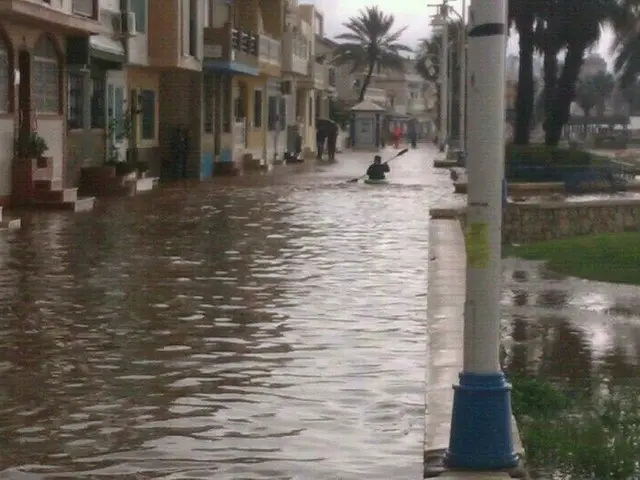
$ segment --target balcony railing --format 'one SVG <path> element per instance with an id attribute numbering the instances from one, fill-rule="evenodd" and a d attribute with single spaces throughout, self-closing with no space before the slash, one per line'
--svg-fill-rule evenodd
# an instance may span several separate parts
<path id="1" fill-rule="evenodd" d="M 218 28 L 208 27 L 204 28 L 204 58 L 218 59 L 242 64 L 257 68 L 258 66 L 258 52 L 259 48 L 257 36 L 248 32 L 233 28 L 228 24 Z"/>
<path id="2" fill-rule="evenodd" d="M 295 73 L 301 75 L 309 75 L 309 62 L 308 51 L 306 47 L 291 31 L 284 33 L 282 47 L 282 66 L 283 70 Z"/>
<path id="3" fill-rule="evenodd" d="M 281 42 L 274 39 L 266 35 L 259 35 L 259 61 L 267 63 L 274 65 L 281 65 Z"/>
<path id="4" fill-rule="evenodd" d="M 251 56 L 258 56 L 258 40 L 257 36 L 241 30 L 235 29 L 231 29 L 231 43 L 232 49 L 238 52 L 246 53 Z"/>
<path id="5" fill-rule="evenodd" d="M 96 2 L 93 0 L 72 0 L 72 13 L 75 15 L 91 18 L 97 18 L 96 13 Z"/>

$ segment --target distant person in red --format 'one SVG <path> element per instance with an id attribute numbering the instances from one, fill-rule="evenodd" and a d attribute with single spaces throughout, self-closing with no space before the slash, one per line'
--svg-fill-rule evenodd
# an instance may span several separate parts
<path id="1" fill-rule="evenodd" d="M 401 128 L 397 125 L 394 129 L 393 134 L 394 146 L 396 149 L 399 148 L 399 144 L 402 134 Z"/>

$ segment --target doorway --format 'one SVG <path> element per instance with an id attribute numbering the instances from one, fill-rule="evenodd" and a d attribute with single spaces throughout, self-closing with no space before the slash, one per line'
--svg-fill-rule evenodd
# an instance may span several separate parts
<path id="1" fill-rule="evenodd" d="M 27 50 L 21 49 L 18 54 L 18 69 L 19 75 L 18 98 L 19 130 L 22 135 L 27 135 L 31 132 L 34 125 L 32 125 L 31 82 L 31 55 Z"/>

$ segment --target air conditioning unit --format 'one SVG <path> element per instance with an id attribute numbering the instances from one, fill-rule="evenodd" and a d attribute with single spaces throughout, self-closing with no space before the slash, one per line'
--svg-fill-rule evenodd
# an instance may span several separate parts
<path id="1" fill-rule="evenodd" d="M 135 12 L 127 12 L 126 15 L 126 29 L 123 33 L 127 34 L 126 35 L 131 37 L 136 35 L 137 34 L 136 23 L 136 19 Z"/>
<path id="2" fill-rule="evenodd" d="M 114 36 L 118 38 L 126 38 L 135 36 L 137 34 L 135 14 L 134 12 L 118 12 L 112 11 L 108 13 L 111 15 L 111 25 L 114 32 Z"/>

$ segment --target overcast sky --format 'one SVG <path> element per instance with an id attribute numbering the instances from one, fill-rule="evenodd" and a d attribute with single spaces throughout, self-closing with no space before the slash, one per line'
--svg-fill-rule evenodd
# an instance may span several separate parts
<path id="1" fill-rule="evenodd" d="M 428 7 L 429 4 L 437 4 L 440 0 L 381 0 L 377 2 L 364 0 L 303 0 L 303 3 L 313 3 L 324 12 L 326 35 L 332 38 L 343 31 L 342 25 L 349 17 L 357 15 L 358 11 L 364 7 L 377 4 L 385 13 L 390 13 L 395 15 L 397 27 L 408 26 L 403 42 L 411 47 L 415 46 L 418 40 L 428 36 L 430 29 L 429 25 L 430 15 L 435 13 L 437 9 Z M 598 53 L 608 58 L 607 51 L 612 37 L 606 34 L 597 49 Z M 517 39 L 511 38 L 509 48 L 513 53 L 517 53 Z M 460 12 L 462 0 L 452 0 L 448 3 Z"/>

